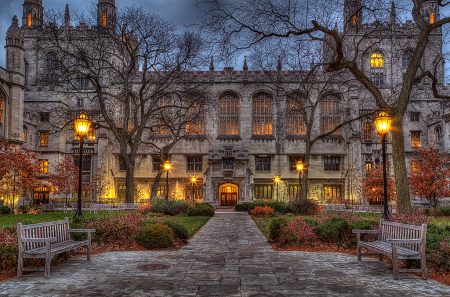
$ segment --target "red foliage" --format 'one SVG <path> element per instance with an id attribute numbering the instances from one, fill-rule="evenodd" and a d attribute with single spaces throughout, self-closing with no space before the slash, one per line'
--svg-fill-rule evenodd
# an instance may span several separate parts
<path id="1" fill-rule="evenodd" d="M 269 217 L 273 215 L 274 211 L 270 206 L 265 205 L 264 207 L 260 206 L 256 206 L 250 213 L 252 215 L 258 217 Z"/>
<path id="2" fill-rule="evenodd" d="M 49 175 L 49 181 L 53 188 L 55 193 L 68 195 L 72 194 L 76 191 L 78 183 L 78 167 L 76 166 L 72 156 L 70 155 L 65 155 L 64 159 L 60 160 L 54 169 L 54 173 Z"/>
<path id="3" fill-rule="evenodd" d="M 422 147 L 416 148 L 409 174 L 410 174 L 410 188 L 423 199 L 429 200 L 431 205 L 433 205 L 435 210 L 436 210 L 439 199 L 450 196 L 450 184 L 448 181 L 450 177 L 450 170 L 446 164 L 450 162 L 450 158 L 438 152 L 440 151 L 432 147 L 428 150 Z"/>
<path id="4" fill-rule="evenodd" d="M 394 222 L 406 224 L 417 225 L 419 226 L 423 224 L 428 224 L 428 218 L 424 213 L 418 212 L 414 212 L 409 216 L 402 214 L 397 214 L 393 215 L 390 219 L 391 222 Z"/>
<path id="5" fill-rule="evenodd" d="M 151 208 L 151 203 L 144 203 L 146 204 L 141 204 L 139 207 L 139 212 L 144 214 L 150 212 Z"/>
<path id="6" fill-rule="evenodd" d="M 363 195 L 367 201 L 382 201 L 384 196 L 383 165 L 375 165 L 370 172 L 366 174 L 366 176 L 362 180 L 362 191 Z M 388 186 L 388 197 L 389 201 L 396 201 L 396 196 L 395 181 L 393 176 L 387 176 Z"/>
<path id="7" fill-rule="evenodd" d="M 0 139 L 0 152 L 1 156 L 0 161 L 0 194 L 5 195 L 8 199 L 12 200 L 12 206 L 11 208 L 14 212 L 14 199 L 20 196 L 23 191 L 30 191 L 38 185 L 39 169 L 39 162 L 37 158 L 37 154 L 17 144 Z"/>
<path id="8" fill-rule="evenodd" d="M 315 227 L 310 226 L 305 223 L 299 216 L 297 219 L 292 220 L 287 223 L 284 223 L 284 227 L 282 227 L 279 231 L 278 243 L 282 245 L 284 244 L 303 245 L 312 246 L 318 238 L 314 231 Z"/>

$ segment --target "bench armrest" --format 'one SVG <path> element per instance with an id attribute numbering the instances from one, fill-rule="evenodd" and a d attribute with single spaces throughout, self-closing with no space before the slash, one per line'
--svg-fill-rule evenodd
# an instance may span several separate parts
<path id="1" fill-rule="evenodd" d="M 49 237 L 51 238 L 21 238 L 21 241 L 24 242 L 51 242 L 49 243 L 57 242 L 57 239 L 53 237 Z"/>
<path id="2" fill-rule="evenodd" d="M 386 242 L 389 243 L 397 244 L 398 243 L 422 243 L 422 239 L 386 239 Z"/>
<path id="3" fill-rule="evenodd" d="M 358 233 L 362 234 L 360 233 L 376 234 L 380 233 L 379 230 L 352 230 L 352 233 Z"/>
<path id="4" fill-rule="evenodd" d="M 69 229 L 69 234 L 70 232 L 79 233 L 94 233 L 97 231 L 94 229 Z"/>

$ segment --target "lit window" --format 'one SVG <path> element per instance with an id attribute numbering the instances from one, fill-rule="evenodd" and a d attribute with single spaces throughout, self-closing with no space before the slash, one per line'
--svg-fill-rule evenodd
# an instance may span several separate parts
<path id="1" fill-rule="evenodd" d="M 367 173 L 368 173 L 372 171 L 372 163 L 367 163 L 365 164 L 366 172 Z"/>
<path id="2" fill-rule="evenodd" d="M 40 132 L 40 146 L 48 146 L 49 133 L 47 132 Z"/>
<path id="3" fill-rule="evenodd" d="M 433 24 L 434 23 L 435 15 L 433 10 L 430 15 L 430 24 Z"/>
<path id="4" fill-rule="evenodd" d="M 436 137 L 436 141 L 438 141 L 441 137 L 441 126 L 437 126 L 439 127 L 436 127 L 435 132 Z"/>
<path id="5" fill-rule="evenodd" d="M 106 12 L 103 13 L 103 19 L 102 17 L 103 23 L 104 28 L 106 25 Z"/>
<path id="6" fill-rule="evenodd" d="M 187 123 L 186 126 L 186 133 L 192 135 L 196 135 L 205 134 L 204 108 L 204 106 L 199 102 L 195 102 L 189 107 L 188 112 L 188 117 L 193 119 Z"/>
<path id="7" fill-rule="evenodd" d="M 300 187 L 297 185 L 290 185 L 289 188 L 289 198 L 295 199 L 296 198 L 300 197 L 301 193 L 301 187 Z"/>
<path id="8" fill-rule="evenodd" d="M 305 100 L 304 96 L 295 95 L 287 98 L 286 123 L 286 131 L 288 135 L 302 135 L 306 133 L 306 126 L 301 111 L 305 106 Z"/>
<path id="9" fill-rule="evenodd" d="M 261 93 L 256 95 L 253 99 L 253 134 L 268 135 L 272 134 L 272 98 L 269 94 Z"/>
<path id="10" fill-rule="evenodd" d="M 26 142 L 27 142 L 27 131 L 24 127 L 23 132 L 23 141 Z"/>
<path id="11" fill-rule="evenodd" d="M 414 174 L 418 174 L 420 171 L 420 166 L 419 161 L 415 160 L 413 160 L 412 162 L 411 160 L 411 165 L 412 173 Z"/>
<path id="12" fill-rule="evenodd" d="M 48 160 L 46 159 L 41 159 L 43 160 L 39 160 L 40 174 L 47 174 L 48 172 Z"/>
<path id="13" fill-rule="evenodd" d="M 254 199 L 272 199 L 272 185 L 256 185 L 255 188 Z"/>
<path id="14" fill-rule="evenodd" d="M 160 134 L 167 135 L 171 134 L 170 127 L 166 124 L 171 122 L 171 109 L 170 107 L 171 101 L 169 97 L 162 97 L 158 99 L 155 107 L 156 109 L 155 114 L 153 117 L 153 121 L 152 134 Z"/>
<path id="15" fill-rule="evenodd" d="M 370 123 L 365 123 L 363 128 L 364 136 L 364 140 L 371 140 L 372 138 L 372 124 Z"/>
<path id="16" fill-rule="evenodd" d="M 328 95 L 322 99 L 320 107 L 321 109 L 321 134 L 327 133 L 334 129 L 339 125 L 340 121 L 339 105 L 340 101 L 337 95 Z M 340 129 L 338 129 L 332 134 L 340 134 Z"/>
<path id="17" fill-rule="evenodd" d="M 239 104 L 237 96 L 231 93 L 228 93 L 221 96 L 220 100 L 219 119 L 220 123 L 219 128 L 219 135 L 235 135 L 239 134 Z"/>
<path id="18" fill-rule="evenodd" d="M 31 27 L 32 23 L 32 15 L 30 12 L 28 15 L 28 27 Z"/>
<path id="19" fill-rule="evenodd" d="M 420 144 L 420 132 L 411 132 L 411 146 L 414 147 L 418 147 L 422 146 Z"/>
<path id="20" fill-rule="evenodd" d="M 384 67 L 383 60 L 383 56 L 379 53 L 373 53 L 371 57 L 371 67 L 374 68 L 380 68 Z"/>
<path id="21" fill-rule="evenodd" d="M 356 25 L 357 23 L 357 17 L 355 13 L 353 16 L 353 25 Z"/>
<path id="22" fill-rule="evenodd" d="M 327 199 L 340 199 L 341 197 L 341 186 L 339 185 L 336 185 L 332 186 L 324 186 L 324 198 Z"/>
<path id="23" fill-rule="evenodd" d="M 94 130 L 90 131 L 88 133 L 88 139 L 93 140 L 97 139 L 96 138 L 96 131 Z"/>

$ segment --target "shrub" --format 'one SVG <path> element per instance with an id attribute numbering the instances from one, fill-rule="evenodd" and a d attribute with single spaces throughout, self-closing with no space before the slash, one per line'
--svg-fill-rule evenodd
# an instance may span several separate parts
<path id="1" fill-rule="evenodd" d="M 0 214 L 11 214 L 11 208 L 9 206 L 5 205 L 0 205 Z"/>
<path id="2" fill-rule="evenodd" d="M 151 208 L 151 204 L 149 203 L 144 203 L 146 204 L 141 204 L 139 207 L 139 212 L 143 214 L 148 214 L 146 213 L 150 212 Z"/>
<path id="3" fill-rule="evenodd" d="M 435 249 L 430 251 L 430 257 L 436 265 L 440 268 L 445 270 L 450 269 L 450 237 L 444 239 L 439 241 L 436 248 Z"/>
<path id="4" fill-rule="evenodd" d="M 3 271 L 11 269 L 17 267 L 17 259 L 18 253 L 17 238 L 15 234 L 6 230 L 0 229 L 0 270 Z"/>
<path id="5" fill-rule="evenodd" d="M 287 206 L 287 211 L 295 214 L 304 215 L 314 215 L 318 213 L 318 206 L 314 201 L 306 199 L 297 199 L 289 202 Z"/>
<path id="6" fill-rule="evenodd" d="M 246 211 L 250 213 L 256 206 L 268 206 L 272 208 L 275 212 L 278 212 L 283 214 L 287 212 L 286 203 L 282 201 L 275 201 L 269 202 L 258 201 L 251 203 L 246 203 L 238 204 L 234 205 L 235 211 Z"/>
<path id="7" fill-rule="evenodd" d="M 316 228 L 316 234 L 320 236 L 324 241 L 333 242 L 337 242 L 338 246 L 342 246 L 350 241 L 351 231 L 351 225 L 347 219 L 340 217 L 333 217 L 328 220 L 323 224 L 318 224 Z"/>
<path id="8" fill-rule="evenodd" d="M 18 212 L 21 213 L 25 214 L 29 211 L 29 207 L 24 205 L 22 205 L 18 207 Z"/>
<path id="9" fill-rule="evenodd" d="M 151 206 L 150 211 L 153 213 L 164 213 L 164 211 L 166 207 L 167 200 L 162 198 L 155 198 L 151 200 Z"/>
<path id="10" fill-rule="evenodd" d="M 190 202 L 185 200 L 169 199 L 170 200 L 166 200 L 166 208 L 164 209 L 164 213 L 172 216 L 177 215 L 181 213 L 187 213 L 189 208 L 191 207 L 191 203 Z"/>
<path id="11" fill-rule="evenodd" d="M 273 215 L 274 211 L 272 208 L 266 205 L 264 207 L 258 206 L 257 206 L 251 211 L 251 215 L 259 217 L 269 217 Z"/>
<path id="12" fill-rule="evenodd" d="M 272 219 L 269 225 L 269 238 L 273 240 L 277 240 L 284 223 L 286 222 L 286 219 L 284 218 L 279 217 Z"/>
<path id="13" fill-rule="evenodd" d="M 167 220 L 162 223 L 165 225 L 166 225 L 172 229 L 175 237 L 180 239 L 184 240 L 188 239 L 189 235 L 188 229 L 182 224 L 179 221 Z"/>
<path id="14" fill-rule="evenodd" d="M 210 205 L 206 203 L 204 204 L 196 204 L 196 206 L 188 209 L 188 213 L 187 211 L 188 216 L 214 216 L 215 212 L 214 208 Z"/>
<path id="15" fill-rule="evenodd" d="M 315 240 L 317 240 L 317 236 L 314 232 L 315 228 L 308 225 L 300 218 L 298 218 L 285 223 L 284 224 L 279 232 L 278 241 L 281 244 L 291 243 L 297 245 L 307 245 L 312 246 Z"/>
<path id="16" fill-rule="evenodd" d="M 247 211 L 248 213 L 250 206 L 254 206 L 254 203 L 243 203 L 241 204 L 235 204 L 234 208 L 236 212 L 237 211 Z"/>
<path id="17" fill-rule="evenodd" d="M 169 227 L 165 225 L 159 224 L 150 224 L 141 228 L 136 237 L 137 242 L 142 246 L 148 249 L 162 248 L 166 248 L 172 246 L 174 242 L 174 234 L 173 230 Z"/>
<path id="18" fill-rule="evenodd" d="M 445 206 L 443 207 L 439 207 L 439 209 L 437 211 L 437 215 L 446 216 L 450 216 L 450 206 L 445 207 Z"/>
<path id="19" fill-rule="evenodd" d="M 448 238 L 450 238 L 450 225 L 443 226 L 439 226 L 434 224 L 429 224 L 427 227 L 427 247 L 426 252 L 427 256 L 427 260 L 440 267 L 445 269 L 449 269 L 450 262 L 449 255 L 446 255 L 442 253 L 446 250 L 446 244 L 448 244 Z"/>

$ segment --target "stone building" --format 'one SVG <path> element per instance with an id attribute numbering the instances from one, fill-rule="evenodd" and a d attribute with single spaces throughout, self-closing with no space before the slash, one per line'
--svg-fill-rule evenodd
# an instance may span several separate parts
<path id="1" fill-rule="evenodd" d="M 191 199 L 226 206 L 258 199 L 287 200 L 299 194 L 299 173 L 296 169 L 297 162 L 302 160 L 305 154 L 304 127 L 300 115 L 286 112 L 290 103 L 289 96 L 276 90 L 274 83 L 268 83 L 263 71 L 249 71 L 246 62 L 242 71 L 227 67 L 217 71 L 212 62 L 209 70 L 194 75 L 208 76 L 207 84 L 212 85 L 212 95 L 217 102 L 218 109 L 214 120 L 205 123 L 202 132 L 205 138 L 187 139 L 180 142 L 170 151 L 171 170 L 161 178 L 157 195 L 166 196 L 166 177 L 171 195 L 184 199 Z M 52 85 L 52 52 L 48 52 L 47 61 L 39 61 L 35 51 L 36 36 L 43 23 L 43 0 L 24 0 L 22 26 L 15 16 L 7 34 L 7 56 L 6 69 L 0 68 L 0 137 L 21 142 L 38 152 L 41 161 L 43 186 L 37 187 L 30 197 L 34 203 L 48 203 L 55 196 L 45 184 L 49 173 L 64 155 L 79 152 L 79 141 L 71 128 L 58 132 L 49 124 L 53 111 L 63 104 L 83 108 L 84 101 L 71 102 Z M 374 164 L 381 164 L 381 144 L 372 124 L 373 117 L 364 117 L 335 133 L 321 139 L 312 147 L 309 170 L 309 197 L 323 203 L 365 203 L 358 192 L 355 171 L 368 172 Z M 344 25 L 350 41 L 377 25 L 398 33 L 378 36 L 379 42 L 367 45 L 364 52 L 363 67 L 370 72 L 373 81 L 387 93 L 393 93 L 399 87 L 409 62 L 407 41 L 402 41 L 401 30 L 415 30 L 412 22 L 397 24 L 393 15 L 389 24 L 365 24 L 361 13 L 357 12 L 359 0 L 345 0 L 344 18 L 352 21 Z M 404 120 L 404 135 L 408 167 L 414 148 L 426 141 L 433 143 L 437 134 L 437 141 L 442 148 L 449 147 L 448 109 L 432 96 L 429 82 L 425 81 L 415 86 L 412 101 Z M 356 117 L 376 107 L 370 95 L 363 87 L 351 82 L 343 89 L 331 84 L 317 110 L 317 119 L 312 128 L 313 136 L 323 133 L 347 117 Z M 110 140 L 107 131 L 91 131 L 85 145 L 84 171 L 86 175 L 96 174 L 97 167 L 105 171 L 108 188 L 101 200 L 122 199 L 125 188 L 125 172 L 117 151 L 109 149 Z M 148 199 L 157 172 L 162 164 L 158 155 L 151 152 L 141 152 L 135 176 L 138 201 Z M 432 35 L 433 43 L 425 53 L 424 65 L 438 63 L 437 71 L 440 86 L 444 83 L 443 61 L 435 60 L 441 55 L 442 35 L 439 30 Z M 114 23 L 116 9 L 114 0 L 98 0 L 98 23 L 103 26 Z M 423 12 L 428 21 L 439 20 L 439 9 L 436 2 L 431 1 Z M 288 77 L 293 74 L 278 67 L 277 75 Z M 66 26 L 70 27 L 70 12 L 67 5 L 65 17 Z M 75 29 L 85 30 L 85 24 L 79 24 Z M 278 184 L 273 181 L 277 175 L 281 179 Z M 193 175 L 197 178 L 195 183 L 190 182 Z M 416 197 L 412 197 L 414 203 L 420 200 Z M 392 151 L 388 146 L 388 159 Z"/>

